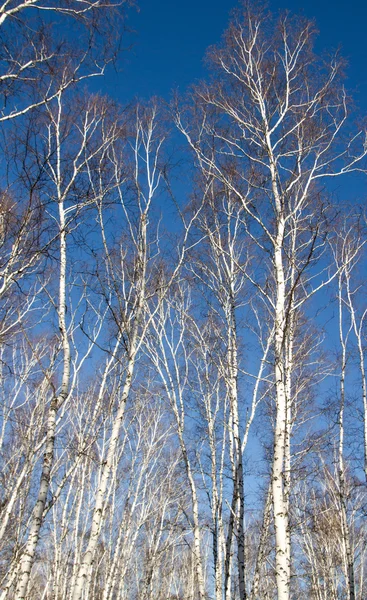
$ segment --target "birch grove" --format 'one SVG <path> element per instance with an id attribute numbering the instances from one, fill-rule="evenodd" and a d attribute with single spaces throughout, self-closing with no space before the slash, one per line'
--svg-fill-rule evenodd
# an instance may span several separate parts
<path id="1" fill-rule="evenodd" d="M 288 13 L 275 17 L 260 2 L 240 2 L 220 43 L 208 50 L 209 75 L 171 103 L 155 98 L 122 104 L 103 94 L 103 75 L 117 56 L 124 20 L 133 3 L 78 0 L 54 2 L 23 0 L 0 5 L 1 180 L 0 215 L 0 600 L 362 600 L 366 597 L 367 415 L 366 380 L 366 212 L 347 194 L 338 198 L 336 180 L 361 187 L 367 167 L 366 131 L 362 119 L 354 117 L 344 81 L 344 63 L 338 54 L 322 59 L 315 50 L 315 23 Z"/>

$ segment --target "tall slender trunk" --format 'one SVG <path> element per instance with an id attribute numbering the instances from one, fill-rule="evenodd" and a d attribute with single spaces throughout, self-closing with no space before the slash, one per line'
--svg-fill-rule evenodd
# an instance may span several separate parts
<path id="1" fill-rule="evenodd" d="M 285 287 L 282 248 L 284 233 L 284 218 L 279 214 L 278 229 L 274 252 L 274 257 L 277 292 L 275 312 L 275 362 L 276 420 L 274 436 L 274 447 L 272 477 L 272 489 L 276 548 L 276 577 L 278 600 L 289 600 L 290 567 L 289 522 L 288 509 L 286 499 L 286 484 L 285 465 L 287 434 L 287 402 L 285 380 L 284 344 L 285 340 Z"/>
<path id="2" fill-rule="evenodd" d="M 212 495 L 212 504 L 211 509 L 212 515 L 213 537 L 213 554 L 215 585 L 215 600 L 222 600 L 223 596 L 223 575 L 222 571 L 223 567 L 222 554 L 223 524 L 222 519 L 222 502 L 220 490 L 218 488 L 217 466 L 216 447 L 214 432 L 214 423 L 210 407 L 207 407 L 208 430 L 211 460 L 211 473 Z M 219 476 L 222 477 L 222 468 Z"/>
<path id="3" fill-rule="evenodd" d="M 242 447 L 239 418 L 238 395 L 238 366 L 237 343 L 237 331 L 234 299 L 232 289 L 229 295 L 226 315 L 228 330 L 227 366 L 228 370 L 226 379 L 229 401 L 229 412 L 232 443 L 230 455 L 231 455 L 233 483 L 232 500 L 227 533 L 226 546 L 224 587 L 225 599 L 230 596 L 230 579 L 233 537 L 237 539 L 237 561 L 239 592 L 240 600 L 246 600 L 245 563 L 244 509 L 244 491 Z"/>
<path id="4" fill-rule="evenodd" d="M 178 435 L 189 484 L 191 494 L 193 521 L 194 545 L 194 561 L 198 592 L 198 596 L 200 600 L 205 600 L 206 596 L 205 592 L 204 573 L 202 558 L 200 526 L 199 517 L 199 506 L 196 486 L 183 435 L 183 431 L 177 408 L 174 407 L 174 410 L 178 428 Z"/>
<path id="5" fill-rule="evenodd" d="M 107 455 L 103 465 L 98 489 L 96 494 L 89 540 L 77 574 L 75 585 L 72 595 L 72 600 L 80 600 L 84 590 L 88 591 L 91 581 L 92 567 L 103 521 L 106 495 L 122 424 L 126 405 L 131 389 L 138 346 L 138 338 L 143 308 L 145 303 L 145 290 L 147 251 L 147 217 L 145 213 L 141 214 L 139 254 L 138 258 L 139 264 L 139 272 L 136 284 L 138 297 L 135 315 L 130 337 L 125 380 L 117 413 L 112 429 Z"/>
<path id="6" fill-rule="evenodd" d="M 135 343 L 130 349 L 130 353 L 125 382 L 121 396 L 120 404 L 112 430 L 111 436 L 106 458 L 103 465 L 101 477 L 95 499 L 95 504 L 93 512 L 92 523 L 89 540 L 79 568 L 72 597 L 75 600 L 80 600 L 84 589 L 88 589 L 91 582 L 91 571 L 103 521 L 105 505 L 105 499 L 116 450 L 119 439 L 120 430 L 124 416 L 126 404 L 131 388 L 136 355 Z"/>
<path id="7" fill-rule="evenodd" d="M 286 324 L 286 295 L 283 256 L 283 250 L 285 230 L 284 200 L 279 189 L 278 175 L 266 115 L 264 114 L 264 122 L 267 129 L 266 138 L 275 210 L 276 228 L 274 239 L 274 271 L 276 287 L 276 298 L 274 319 L 275 323 L 274 329 L 275 345 L 274 351 L 275 357 L 274 373 L 275 377 L 275 393 L 276 415 L 272 472 L 272 488 L 276 551 L 276 580 L 278 600 L 289 600 L 290 594 L 290 555 L 289 532 L 289 518 L 286 497 L 286 481 L 285 467 L 287 436 L 287 415 L 286 372 L 285 350 Z"/>
<path id="8" fill-rule="evenodd" d="M 365 364 L 365 360 L 362 333 L 362 327 L 367 315 L 367 308 L 363 313 L 357 327 L 356 313 L 350 288 L 350 273 L 347 266 L 345 270 L 346 283 L 349 309 L 351 314 L 352 324 L 357 341 L 359 360 L 359 366 L 361 378 L 361 387 L 364 416 L 364 468 L 366 483 L 367 481 L 367 386 Z"/>
<path id="9" fill-rule="evenodd" d="M 149 352 L 160 376 L 172 409 L 176 425 L 176 430 L 191 497 L 193 537 L 193 564 L 195 575 L 195 583 L 196 589 L 194 596 L 199 598 L 199 600 L 205 600 L 206 596 L 205 587 L 204 568 L 201 544 L 201 532 L 199 514 L 199 501 L 196 483 L 185 440 L 185 406 L 183 392 L 185 384 L 181 379 L 180 368 L 177 359 L 177 347 L 173 348 L 170 341 L 165 348 L 167 338 L 164 330 L 165 322 L 165 314 L 162 313 L 159 323 L 159 326 L 155 325 L 155 334 L 160 340 L 159 350 L 157 351 L 155 344 L 151 346 L 148 345 Z M 183 331 L 178 336 L 182 340 Z"/>
<path id="10" fill-rule="evenodd" d="M 286 413 L 285 436 L 284 461 L 284 499 L 286 512 L 289 520 L 291 481 L 291 440 L 292 418 L 292 409 L 293 405 L 292 394 L 292 380 L 294 356 L 294 334 L 295 322 L 294 299 L 293 294 L 295 279 L 295 268 L 292 264 L 289 287 L 291 291 L 291 296 L 289 304 L 287 308 L 287 327 L 284 334 L 285 340 L 284 339 L 285 356 L 284 360 L 285 368 Z M 291 540 L 291 529 L 288 521 L 288 526 L 286 531 L 287 539 L 286 545 L 289 550 L 289 568 L 291 568 L 290 558 Z M 296 237 L 294 234 L 292 245 L 292 253 L 294 257 L 296 253 Z"/>
<path id="11" fill-rule="evenodd" d="M 16 595 L 17 600 L 25 600 L 30 577 L 43 519 L 50 483 L 51 470 L 53 465 L 56 429 L 56 420 L 58 409 L 68 396 L 70 375 L 70 347 L 67 330 L 66 319 L 66 269 L 67 265 L 66 228 L 64 206 L 64 202 L 59 200 L 60 252 L 59 293 L 58 314 L 58 320 L 61 337 L 63 356 L 63 369 L 61 387 L 58 395 L 52 397 L 48 416 L 45 449 L 37 500 L 33 513 L 27 541 L 21 560 Z M 61 175 L 58 180 L 61 181 Z"/>
<path id="12" fill-rule="evenodd" d="M 344 419 L 345 397 L 345 378 L 347 355 L 346 355 L 349 332 L 353 326 L 353 321 L 345 337 L 343 331 L 343 310 L 342 285 L 343 271 L 339 277 L 339 327 L 340 341 L 342 349 L 342 358 L 340 382 L 340 399 L 339 424 L 338 471 L 339 496 L 341 511 L 341 519 L 342 541 L 346 566 L 346 577 L 348 600 L 355 600 L 354 560 L 350 542 L 350 535 L 347 511 L 346 488 L 344 458 Z"/>
<path id="13" fill-rule="evenodd" d="M 264 510 L 260 537 L 256 559 L 255 570 L 251 592 L 250 600 L 259 600 L 259 593 L 261 569 L 265 559 L 265 545 L 269 535 L 271 517 L 272 499 L 272 483 L 270 480 Z"/>
<path id="14" fill-rule="evenodd" d="M 234 444 L 234 487 L 233 491 L 234 501 L 234 516 L 236 529 L 237 549 L 237 560 L 239 584 L 239 594 L 240 600 L 246 600 L 245 563 L 245 545 L 244 522 L 244 488 L 243 471 L 242 448 L 239 419 L 238 392 L 238 364 L 237 341 L 237 330 L 234 299 L 231 293 L 230 302 L 228 324 L 229 328 L 228 341 L 229 380 L 228 384 L 230 408 L 232 421 Z"/>
<path id="15" fill-rule="evenodd" d="M 234 493 L 232 497 L 232 502 L 227 532 L 225 548 L 224 575 L 224 592 L 225 600 L 229 600 L 231 597 L 231 576 L 233 557 L 232 549 L 232 545 L 234 530 L 234 522 L 236 506 L 236 498 Z"/>

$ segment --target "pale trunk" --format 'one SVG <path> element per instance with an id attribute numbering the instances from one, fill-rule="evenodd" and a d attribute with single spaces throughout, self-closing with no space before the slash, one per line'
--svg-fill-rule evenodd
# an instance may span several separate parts
<path id="1" fill-rule="evenodd" d="M 12 491 L 11 497 L 9 499 L 3 514 L 2 515 L 2 523 L 0 529 L 0 542 L 2 539 L 6 531 L 10 518 L 12 514 L 13 508 L 18 498 L 18 492 L 22 485 L 24 480 L 29 472 L 30 467 L 30 463 L 29 458 L 25 463 L 21 472 L 18 476 L 17 481 Z"/>
<path id="2" fill-rule="evenodd" d="M 146 252 L 146 227 L 147 223 L 146 214 L 141 215 L 141 233 L 140 259 L 140 277 L 137 283 L 140 288 L 137 292 L 139 294 L 136 313 L 131 334 L 129 351 L 125 381 L 116 417 L 113 425 L 108 449 L 95 499 L 95 503 L 89 540 L 78 573 L 73 593 L 72 600 L 80 600 L 84 590 L 88 590 L 91 582 L 91 575 L 93 563 L 103 521 L 106 495 L 109 481 L 117 448 L 127 400 L 131 389 L 138 345 L 138 335 L 142 311 L 145 301 Z"/>
<path id="3" fill-rule="evenodd" d="M 61 388 L 58 396 L 54 396 L 51 401 L 49 410 L 44 457 L 37 500 L 33 513 L 27 542 L 21 558 L 20 570 L 16 594 L 17 600 L 25 600 L 32 567 L 34 562 L 36 549 L 37 546 L 50 484 L 50 477 L 53 464 L 56 429 L 56 418 L 58 409 L 68 396 L 70 373 L 70 350 L 66 322 L 66 232 L 64 208 L 63 202 L 59 201 L 60 232 L 60 262 L 58 319 L 63 351 L 63 370 Z"/>
<path id="4" fill-rule="evenodd" d="M 284 475 L 284 497 L 287 515 L 289 515 L 291 480 L 291 437 L 292 415 L 292 400 L 291 396 L 292 390 L 293 353 L 294 335 L 294 320 L 293 301 L 292 301 L 289 309 L 288 326 L 286 333 L 286 352 L 285 363 L 286 373 L 285 377 L 286 387 L 286 423 L 285 446 Z M 287 545 L 290 550 L 291 547 L 291 533 L 289 524 L 288 522 L 287 537 Z M 291 285 L 293 290 L 293 279 L 292 277 Z"/>
<path id="5" fill-rule="evenodd" d="M 207 408 L 208 428 L 211 457 L 211 471 L 212 493 L 212 516 L 213 538 L 213 555 L 215 582 L 215 600 L 222 600 L 222 559 L 221 536 L 223 526 L 222 522 L 221 505 L 219 498 L 219 494 L 217 476 L 217 471 L 216 448 L 214 434 L 214 425 L 212 417 L 212 413 L 209 406 Z"/>
<path id="6" fill-rule="evenodd" d="M 349 307 L 351 314 L 354 332 L 357 340 L 359 359 L 359 365 L 361 377 L 361 386 L 364 415 L 364 468 L 366 483 L 367 481 L 367 385 L 365 369 L 365 361 L 363 344 L 362 339 L 362 326 L 367 314 L 367 311 L 364 312 L 359 323 L 359 328 L 357 325 L 355 310 L 352 295 L 350 289 L 350 274 L 346 268 L 346 278 L 348 298 Z"/>
<path id="7" fill-rule="evenodd" d="M 82 543 L 83 535 L 81 535 L 81 526 L 82 508 L 84 497 L 85 480 L 87 475 L 86 470 L 86 466 L 83 464 L 82 469 L 81 480 L 77 488 L 79 497 L 77 502 L 74 526 L 73 531 L 72 539 L 72 543 L 74 547 L 74 557 L 72 571 L 72 575 L 70 581 L 69 580 L 68 592 L 74 589 L 76 579 L 77 575 L 77 571 L 78 565 L 82 555 L 82 549 L 81 545 Z"/>
<path id="8" fill-rule="evenodd" d="M 121 557 L 121 551 L 122 539 L 124 532 L 124 517 L 121 522 L 118 537 L 116 546 L 114 550 L 112 564 L 109 571 L 103 593 L 102 600 L 110 600 L 110 599 L 115 588 L 117 577 L 118 576 L 117 569 L 118 562 Z"/>
<path id="9" fill-rule="evenodd" d="M 284 231 L 284 220 L 279 217 L 278 231 L 274 254 L 277 294 L 275 316 L 275 378 L 276 400 L 276 419 L 274 439 L 274 450 L 272 476 L 272 487 L 274 518 L 276 550 L 276 580 L 278 596 L 278 600 L 289 600 L 290 569 L 290 557 L 288 512 L 285 492 L 286 488 L 285 461 L 287 434 L 287 404 L 285 382 L 284 341 L 285 335 L 285 292 L 284 273 L 282 257 L 282 246 Z"/>
<path id="10" fill-rule="evenodd" d="M 195 482 L 192 472 L 182 432 L 181 426 L 179 426 L 179 431 L 178 431 L 183 458 L 184 460 L 191 493 L 194 530 L 194 555 L 195 567 L 198 590 L 198 595 L 200 600 L 205 600 L 205 595 L 204 572 L 202 561 L 201 548 L 201 540 L 199 520 L 199 510 L 197 494 Z"/>
<path id="11" fill-rule="evenodd" d="M 278 600 L 289 600 L 290 588 L 290 556 L 289 533 L 289 521 L 286 497 L 286 483 L 285 466 L 287 435 L 287 403 L 285 379 L 285 349 L 286 319 L 285 311 L 286 299 L 283 256 L 283 250 L 285 227 L 285 222 L 283 201 L 278 185 L 277 170 L 273 154 L 273 150 L 269 132 L 266 132 L 266 139 L 268 150 L 276 217 L 276 233 L 274 241 L 274 271 L 276 286 L 275 324 L 274 328 L 275 342 L 275 364 L 274 373 L 275 377 L 276 407 L 276 417 L 274 437 L 274 448 L 272 472 L 272 488 L 276 551 L 276 580 Z"/>
<path id="12" fill-rule="evenodd" d="M 81 598 L 84 587 L 88 588 L 90 583 L 91 568 L 93 563 L 96 548 L 98 543 L 100 531 L 102 525 L 105 499 L 109 480 L 118 443 L 121 426 L 124 416 L 126 403 L 131 389 L 134 368 L 136 356 L 136 340 L 137 332 L 135 331 L 134 339 L 131 345 L 130 353 L 124 387 L 121 396 L 120 404 L 112 430 L 108 451 L 103 467 L 98 490 L 96 495 L 89 541 L 80 566 L 72 598 L 78 600 Z"/>
<path id="13" fill-rule="evenodd" d="M 362 387 L 362 396 L 364 411 L 364 464 L 365 478 L 367 483 L 367 384 L 365 371 L 364 358 L 361 336 L 359 331 L 358 340 L 358 346 L 360 362 L 360 367 Z"/>
<path id="14" fill-rule="evenodd" d="M 257 552 L 255 570 L 250 599 L 253 600 L 258 600 L 259 596 L 260 576 L 262 567 L 265 562 L 266 544 L 269 534 L 271 518 L 272 496 L 272 486 L 270 481 L 264 509 L 263 520 L 258 548 Z"/>
<path id="15" fill-rule="evenodd" d="M 236 506 L 236 498 L 233 494 L 232 500 L 231 511 L 229 516 L 229 520 L 227 532 L 225 553 L 224 576 L 224 588 L 225 600 L 229 600 L 231 597 L 231 575 L 233 554 L 232 553 L 232 543 L 234 531 L 234 521 Z"/>
<path id="16" fill-rule="evenodd" d="M 342 364 L 340 382 L 340 397 L 339 426 L 339 450 L 338 455 L 339 495 L 341 509 L 342 541 L 346 566 L 346 577 L 348 600 L 355 600 L 354 563 L 353 554 L 351 549 L 349 528 L 347 512 L 346 491 L 344 459 L 344 417 L 345 395 L 346 348 L 346 342 L 349 332 L 348 333 L 346 339 L 343 334 L 343 317 L 342 308 L 343 304 L 342 291 L 342 278 L 340 275 L 339 280 L 339 326 L 340 340 L 342 348 Z"/>
<path id="17" fill-rule="evenodd" d="M 231 298 L 229 325 L 229 387 L 230 408 L 232 415 L 235 457 L 234 490 L 233 489 L 234 498 L 236 530 L 237 546 L 237 554 L 239 585 L 239 594 L 240 600 L 246 600 L 245 575 L 245 549 L 244 526 L 244 491 L 243 472 L 242 449 L 239 422 L 238 395 L 237 379 L 238 377 L 238 369 L 235 309 L 234 304 Z"/>
<path id="18" fill-rule="evenodd" d="M 233 436 L 233 456 L 232 460 L 233 482 L 233 494 L 231 511 L 227 537 L 225 569 L 225 597 L 230 593 L 230 562 L 232 554 L 231 549 L 234 532 L 237 540 L 237 560 L 239 584 L 239 594 L 240 600 L 246 600 L 245 573 L 245 547 L 244 524 L 244 491 L 242 449 L 239 421 L 238 396 L 238 381 L 237 333 L 234 301 L 232 292 L 228 301 L 227 314 L 228 336 L 228 374 L 227 383 L 232 434 Z"/>

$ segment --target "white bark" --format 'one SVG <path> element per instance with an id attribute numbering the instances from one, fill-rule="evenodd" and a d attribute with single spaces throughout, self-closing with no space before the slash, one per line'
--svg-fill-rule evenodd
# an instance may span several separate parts
<path id="1" fill-rule="evenodd" d="M 237 560 L 239 583 L 239 590 L 240 600 L 246 600 L 245 567 L 245 544 L 244 521 L 244 489 L 243 472 L 242 443 L 240 431 L 238 397 L 238 379 L 237 328 L 236 324 L 234 299 L 232 294 L 229 299 L 230 306 L 228 308 L 228 377 L 227 381 L 228 389 L 230 412 L 232 434 L 234 439 L 233 500 L 235 526 L 236 528 L 235 536 L 237 540 Z"/>
<path id="2" fill-rule="evenodd" d="M 353 321 L 352 319 L 346 334 L 344 334 L 343 321 L 343 288 L 344 268 L 339 275 L 338 297 L 339 305 L 339 334 L 342 351 L 341 360 L 340 389 L 340 407 L 338 420 L 339 430 L 338 464 L 339 490 L 339 496 L 341 512 L 341 523 L 342 545 L 344 554 L 348 600 L 355 600 L 354 556 L 352 552 L 348 520 L 347 501 L 347 494 L 345 477 L 344 454 L 344 420 L 345 398 L 345 381 L 347 357 L 347 347 L 349 335 L 353 326 Z"/>
<path id="3" fill-rule="evenodd" d="M 42 470 L 36 505 L 33 511 L 31 524 L 26 545 L 22 555 L 19 576 L 16 593 L 17 600 L 25 600 L 29 581 L 39 537 L 50 484 L 50 477 L 53 464 L 56 430 L 56 420 L 58 409 L 66 401 L 69 391 L 70 367 L 70 348 L 66 318 L 66 272 L 67 264 L 66 227 L 64 201 L 61 192 L 61 176 L 60 145 L 58 145 L 58 161 L 57 184 L 59 196 L 60 259 L 59 286 L 58 319 L 62 345 L 63 361 L 62 381 L 59 393 L 51 399 L 48 418 L 46 439 Z M 57 125 L 61 125 L 58 120 Z"/>
<path id="4" fill-rule="evenodd" d="M 366 482 L 367 480 L 367 385 L 365 359 L 363 340 L 363 327 L 367 317 L 367 309 L 364 310 L 358 321 L 357 314 L 353 297 L 350 280 L 351 276 L 352 265 L 348 262 L 345 267 L 344 272 L 346 281 L 345 283 L 346 287 L 348 308 L 350 312 L 353 329 L 357 342 L 359 361 L 359 366 L 361 381 L 361 391 L 364 414 L 364 467 Z M 360 250 L 363 242 L 356 245 Z M 352 250 L 352 255 L 355 254 L 355 250 Z"/>
<path id="5" fill-rule="evenodd" d="M 266 541 L 268 540 L 271 521 L 272 495 L 272 482 L 270 480 L 263 513 L 263 519 L 260 533 L 260 537 L 258 547 L 256 558 L 255 569 L 251 591 L 250 600 L 259 600 L 260 598 L 259 594 L 260 586 L 261 574 L 266 558 Z"/>
<path id="6" fill-rule="evenodd" d="M 145 280 L 146 258 L 142 256 L 143 263 L 140 282 L 141 282 L 140 296 L 132 332 L 131 337 L 124 385 L 119 403 L 119 407 L 116 416 L 112 429 L 108 450 L 103 466 L 100 482 L 96 495 L 89 541 L 79 568 L 72 597 L 73 600 L 80 600 L 84 589 L 88 590 L 91 579 L 91 570 L 103 520 L 104 514 L 106 494 L 115 455 L 117 446 L 119 441 L 120 431 L 124 416 L 126 405 L 131 388 L 138 346 L 138 336 L 140 332 L 141 316 L 145 301 Z M 142 239 L 146 241 L 146 221 L 144 216 L 142 227 Z"/>
<path id="7" fill-rule="evenodd" d="M 287 404 L 285 384 L 284 344 L 285 338 L 285 301 L 284 276 L 282 258 L 282 248 L 284 225 L 280 220 L 278 236 L 278 244 L 275 248 L 274 255 L 277 286 L 277 297 L 275 313 L 275 355 L 276 419 L 274 435 L 274 448 L 272 474 L 272 489 L 276 546 L 276 575 L 278 595 L 278 600 L 288 600 L 289 596 L 290 572 L 290 552 L 288 532 L 289 524 L 289 518 L 285 494 L 285 465 L 287 418 Z"/>
<path id="8" fill-rule="evenodd" d="M 147 350 L 158 372 L 170 403 L 176 423 L 176 430 L 191 496 L 191 502 L 193 537 L 193 555 L 196 577 L 197 592 L 200 600 L 205 600 L 205 589 L 204 570 L 202 549 L 198 494 L 194 475 L 185 439 L 185 430 L 186 412 L 184 398 L 189 376 L 189 362 L 186 353 L 185 343 L 186 327 L 185 318 L 186 308 L 180 304 L 180 298 L 175 307 L 178 314 L 177 324 L 173 315 L 174 307 L 162 305 L 156 318 L 152 323 L 155 333 L 155 340 L 159 340 L 157 346 L 152 340 L 147 340 Z M 184 366 L 183 376 L 181 375 L 180 354 L 181 350 L 183 354 Z M 177 330 L 170 331 L 176 324 Z M 176 336 L 178 341 L 175 343 Z"/>
<path id="9" fill-rule="evenodd" d="M 131 238 L 130 242 L 135 254 L 135 266 L 134 281 L 126 281 L 125 265 L 122 264 L 122 298 L 116 298 L 119 306 L 123 306 L 121 317 L 122 322 L 117 323 L 122 336 L 127 338 L 125 379 L 118 405 L 118 409 L 112 426 L 107 453 L 102 466 L 100 481 L 95 497 L 90 537 L 81 562 L 72 595 L 72 600 L 80 600 L 84 592 L 88 594 L 92 579 L 92 571 L 97 546 L 104 519 L 109 483 L 116 454 L 127 401 L 130 394 L 137 355 L 145 336 L 149 322 L 144 322 L 144 312 L 147 306 L 146 290 L 148 261 L 148 225 L 149 211 L 154 195 L 160 184 L 161 174 L 158 163 L 164 136 L 157 134 L 156 128 L 157 109 L 155 105 L 151 109 L 147 109 L 146 114 L 137 107 L 136 112 L 136 123 L 133 142 L 134 180 L 139 218 L 137 230 L 134 231 L 133 221 L 121 195 L 121 165 L 117 156 L 113 157 L 117 190 L 120 195 L 122 206 Z M 111 264 L 103 224 L 101 222 L 103 244 L 105 248 L 108 273 L 114 290 L 118 284 Z M 122 263 L 123 263 L 126 250 L 122 249 Z M 145 166 L 142 174 L 141 163 Z"/>

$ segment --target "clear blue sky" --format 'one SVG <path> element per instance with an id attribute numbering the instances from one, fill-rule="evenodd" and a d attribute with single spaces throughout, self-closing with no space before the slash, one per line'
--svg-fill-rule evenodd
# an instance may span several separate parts
<path id="1" fill-rule="evenodd" d="M 135 96 L 147 98 L 153 95 L 163 96 L 168 99 L 172 89 L 178 87 L 182 93 L 190 83 L 205 76 L 205 69 L 202 59 L 208 46 L 218 42 L 228 22 L 230 12 L 238 3 L 233 0 L 187 0 L 179 2 L 172 0 L 137 0 L 140 12 L 129 10 L 128 26 L 137 32 L 131 37 L 133 48 L 123 55 L 118 67 L 121 72 L 117 74 L 110 72 L 104 83 L 105 91 L 123 103 Z M 367 14 L 367 2 L 361 0 L 337 1 L 327 0 L 309 0 L 303 3 L 298 0 L 274 0 L 269 3 L 271 9 L 276 12 L 285 8 L 297 13 L 301 11 L 308 17 L 315 18 L 320 31 L 319 48 L 335 48 L 342 46 L 342 53 L 349 61 L 347 86 L 352 89 L 360 107 L 367 111 L 367 47 L 366 36 Z"/>

